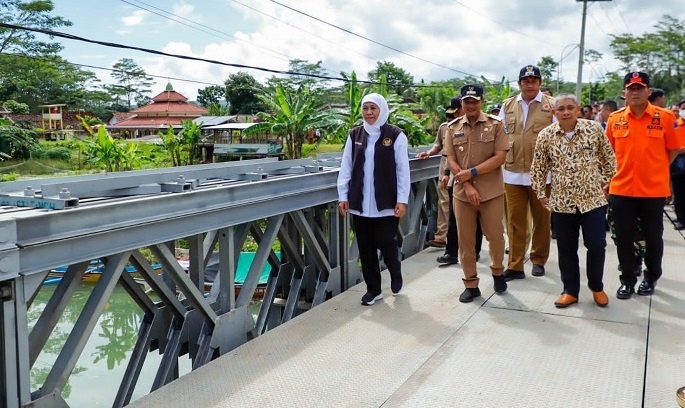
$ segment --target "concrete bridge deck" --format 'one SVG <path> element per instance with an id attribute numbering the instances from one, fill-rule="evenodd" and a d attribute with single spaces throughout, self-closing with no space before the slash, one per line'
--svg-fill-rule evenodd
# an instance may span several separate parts
<path id="1" fill-rule="evenodd" d="M 384 273 L 386 298 L 369 308 L 358 304 L 365 287 L 361 284 L 130 405 L 134 407 L 357 407 L 584 407 L 677 407 L 675 392 L 685 382 L 685 239 L 665 218 L 663 275 L 652 298 L 638 296 L 622 301 L 614 297 L 619 284 L 615 246 L 608 242 L 604 283 L 611 302 L 605 309 L 596 306 L 588 289 L 583 285 L 579 304 L 560 310 L 552 305 L 561 289 L 554 241 L 546 277 L 532 277 L 527 263 L 527 279 L 510 282 L 508 291 L 502 295 L 494 294 L 487 267 L 489 259 L 485 246 L 479 266 L 483 297 L 471 304 L 461 304 L 457 299 L 462 290 L 460 266 L 438 267 L 434 260 L 442 251 L 430 248 L 402 262 L 406 285 L 400 296 L 390 296 L 388 273 Z M 584 265 L 584 248 L 580 258 Z"/>

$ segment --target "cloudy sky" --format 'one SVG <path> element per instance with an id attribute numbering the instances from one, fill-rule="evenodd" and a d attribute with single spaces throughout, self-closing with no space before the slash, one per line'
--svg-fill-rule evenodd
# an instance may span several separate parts
<path id="1" fill-rule="evenodd" d="M 263 0 L 96 0 L 55 0 L 56 14 L 75 23 L 59 31 L 87 38 L 237 64 L 287 71 L 289 59 L 320 61 L 331 76 L 338 77 L 340 71 L 355 71 L 361 80 L 381 61 L 391 61 L 414 76 L 415 82 L 447 79 L 470 74 L 498 80 L 504 77 L 515 82 L 520 66 L 539 61 L 544 56 L 551 56 L 558 61 L 564 56 L 561 66 L 561 78 L 571 81 L 576 79 L 583 3 L 575 0 Z M 65 46 L 63 56 L 71 62 L 107 68 L 123 57 L 132 58 L 150 74 L 158 76 L 153 95 L 163 90 L 169 77 L 175 89 L 194 100 L 199 88 L 222 83 L 232 72 L 247 71 L 261 82 L 274 74 L 257 70 L 236 68 L 153 55 L 138 51 L 116 49 L 69 40 L 60 40 Z M 655 25 L 666 13 L 681 21 L 685 20 L 685 0 L 614 0 L 588 2 L 585 41 L 586 47 L 604 53 L 604 58 L 591 66 L 584 65 L 583 81 L 595 80 L 620 66 L 612 57 L 609 46 L 612 34 L 653 32 Z M 111 82 L 109 71 L 92 69 L 103 81 Z"/>

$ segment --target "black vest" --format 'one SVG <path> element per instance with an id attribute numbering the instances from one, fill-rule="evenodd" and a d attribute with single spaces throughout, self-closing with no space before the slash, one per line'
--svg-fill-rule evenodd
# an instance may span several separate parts
<path id="1" fill-rule="evenodd" d="M 380 127 L 381 133 L 375 145 L 374 160 L 374 173 L 373 177 L 375 196 L 378 210 L 394 209 L 397 202 L 397 181 L 395 155 L 395 143 L 397 138 L 403 131 L 398 127 L 393 125 L 385 124 Z M 352 139 L 352 167 L 348 198 L 350 208 L 357 211 L 362 212 L 364 167 L 365 157 L 365 152 L 367 145 L 368 135 L 362 125 L 349 131 Z"/>

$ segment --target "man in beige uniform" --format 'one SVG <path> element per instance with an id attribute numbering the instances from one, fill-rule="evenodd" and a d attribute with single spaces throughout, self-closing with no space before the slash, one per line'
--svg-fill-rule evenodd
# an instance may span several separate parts
<path id="1" fill-rule="evenodd" d="M 496 116 L 488 115 L 481 111 L 484 100 L 482 86 L 475 84 L 462 86 L 460 94 L 465 115 L 449 123 L 449 137 L 445 143 L 444 151 L 448 159 L 449 168 L 456 178 L 453 201 L 457 224 L 460 258 L 463 272 L 465 289 L 458 299 L 462 302 L 470 302 L 480 295 L 475 246 L 476 229 L 479 215 L 482 230 L 488 242 L 491 262 L 490 268 L 494 279 L 494 290 L 499 293 L 506 291 L 507 285 L 503 275 L 504 267 L 503 263 L 505 242 L 502 222 L 504 205 L 504 187 L 501 167 L 504 162 L 509 145 L 501 122 Z"/>
<path id="2" fill-rule="evenodd" d="M 448 168 L 446 157 L 443 155 L 440 162 L 438 177 L 438 200 L 437 223 L 437 230 L 432 240 L 427 241 L 427 246 L 439 248 L 444 248 L 446 245 L 446 239 L 448 227 L 449 205 L 449 201 L 446 183 L 443 183 L 443 175 Z M 447 121 L 440 124 L 434 143 L 430 150 L 425 152 L 419 152 L 416 157 L 425 159 L 435 154 L 442 153 L 444 144 L 444 138 L 446 133 L 448 122 L 453 119 L 453 114 L 461 109 L 461 101 L 459 96 L 456 96 L 451 99 L 449 108 L 446 111 Z"/>
<path id="3" fill-rule="evenodd" d="M 531 187 L 530 169 L 538 133 L 547 126 L 553 123 L 554 119 L 552 112 L 553 98 L 544 94 L 540 90 L 542 81 L 539 68 L 529 65 L 521 68 L 518 82 L 521 93 L 504 101 L 500 115 L 504 122 L 505 130 L 511 140 L 504 167 L 504 178 L 506 197 L 506 207 L 508 224 L 509 256 L 507 269 L 504 273 L 506 281 L 525 278 L 524 267 L 525 253 L 527 248 L 526 233 L 528 226 L 528 208 L 530 208 L 532 221 L 532 233 L 530 259 L 533 265 L 531 272 L 533 276 L 541 276 L 545 274 L 544 266 L 549 258 L 551 236 L 550 225 L 550 212 L 540 204 L 535 192 Z M 549 190 L 549 177 L 547 182 Z"/>

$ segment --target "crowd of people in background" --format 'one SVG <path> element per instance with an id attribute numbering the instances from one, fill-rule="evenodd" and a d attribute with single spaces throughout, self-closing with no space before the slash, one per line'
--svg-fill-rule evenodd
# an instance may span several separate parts
<path id="1" fill-rule="evenodd" d="M 665 91 L 651 87 L 648 73 L 634 71 L 624 76 L 623 109 L 612 99 L 583 106 L 574 94 L 552 95 L 551 89 L 543 87 L 540 69 L 530 64 L 519 69 L 519 92 L 500 103 L 485 108 L 484 88 L 478 84 L 463 85 L 446 110 L 446 121 L 440 125 L 432 148 L 417 154 L 420 159 L 441 154 L 438 178 L 437 232 L 426 245 L 446 250 L 436 261 L 443 266 L 462 265 L 464 289 L 458 300 L 467 303 L 481 296 L 478 269 L 482 239 L 488 240 L 489 268 L 495 293 L 505 293 L 509 281 L 526 279 L 525 260 L 529 257 L 532 277 L 544 277 L 552 239 L 556 239 L 562 292 L 553 304 L 562 309 L 578 302 L 580 294 L 579 234 L 587 251 L 585 270 L 593 301 L 602 308 L 610 303 L 603 284 L 607 229 L 617 249 L 620 285 L 615 297 L 628 300 L 634 293 L 651 296 L 662 273 L 664 207 L 670 201 L 674 207 L 673 228 L 685 229 L 685 100 L 667 109 Z M 403 288 L 397 248 L 397 222 L 406 210 L 408 198 L 408 166 L 406 162 L 406 138 L 400 129 L 387 124 L 387 102 L 379 95 L 363 98 L 364 125 L 352 130 L 345 146 L 338 184 L 340 214 L 352 213 L 367 290 L 360 303 L 370 305 L 382 298 L 378 251 L 382 254 L 390 273 L 393 295 Z M 643 278 L 636 291 L 637 281 L 643 273 Z"/>

